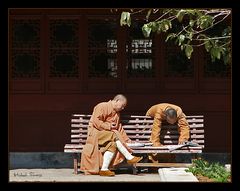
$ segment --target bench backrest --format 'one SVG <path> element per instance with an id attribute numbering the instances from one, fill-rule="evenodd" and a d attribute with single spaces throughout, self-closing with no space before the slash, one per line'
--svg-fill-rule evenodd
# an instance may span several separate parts
<path id="1" fill-rule="evenodd" d="M 153 120 L 151 117 L 145 116 L 123 115 L 121 118 L 121 122 L 125 131 L 131 140 L 138 142 L 149 142 Z M 71 121 L 71 143 L 77 143 L 81 145 L 85 144 L 87 136 L 87 131 L 88 125 L 91 115 L 77 114 L 73 114 Z M 190 128 L 190 140 L 197 143 L 203 147 L 204 147 L 204 123 L 203 115 L 199 115 L 197 116 L 187 116 L 186 118 L 189 124 Z M 179 134 L 178 130 L 177 125 L 163 124 L 160 137 L 161 143 L 165 145 L 174 145 L 178 144 L 178 140 Z"/>

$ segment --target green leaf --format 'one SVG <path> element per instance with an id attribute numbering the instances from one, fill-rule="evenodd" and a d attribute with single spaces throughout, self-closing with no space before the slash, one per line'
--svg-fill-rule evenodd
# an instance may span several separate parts
<path id="1" fill-rule="evenodd" d="M 193 32 L 189 32 L 188 35 L 188 37 L 192 42 Z"/>
<path id="2" fill-rule="evenodd" d="M 127 25 L 130 27 L 131 23 L 131 19 L 130 14 L 129 12 L 122 12 L 121 15 L 120 22 L 120 26 Z"/>
<path id="3" fill-rule="evenodd" d="M 204 45 L 207 52 L 209 52 L 209 51 L 212 47 L 212 43 L 211 45 L 210 41 L 206 41 L 205 45 Z"/>
<path id="4" fill-rule="evenodd" d="M 217 59 L 220 59 L 221 57 L 221 52 L 219 48 L 218 47 L 216 55 Z"/>
<path id="5" fill-rule="evenodd" d="M 166 43 L 169 39 L 171 40 L 176 37 L 176 34 L 175 33 L 172 33 L 168 34 L 168 35 L 165 40 Z"/>
<path id="6" fill-rule="evenodd" d="M 149 37 L 151 32 L 151 27 L 149 27 L 149 24 L 144 24 L 142 28 L 143 35 L 146 37 Z"/>
<path id="7" fill-rule="evenodd" d="M 171 28 L 172 28 L 172 26 L 171 21 L 167 19 L 162 19 L 164 20 L 158 21 L 159 26 L 158 27 L 158 31 L 161 32 L 161 31 L 166 32 Z"/>
<path id="8" fill-rule="evenodd" d="M 195 12 L 196 16 L 200 17 L 200 16 L 204 15 L 197 9 L 195 9 Z"/>
<path id="9" fill-rule="evenodd" d="M 190 20 L 189 23 L 190 26 L 193 27 L 196 21 L 194 20 Z"/>
<path id="10" fill-rule="evenodd" d="M 195 15 L 196 11 L 195 9 L 187 9 L 186 12 L 191 15 Z"/>
<path id="11" fill-rule="evenodd" d="M 156 32 L 158 30 L 158 26 L 159 27 L 157 22 L 155 21 L 149 23 L 152 30 L 152 32 Z"/>
<path id="12" fill-rule="evenodd" d="M 186 11 L 182 9 L 177 13 L 177 15 L 176 16 L 179 22 L 182 22 L 183 16 L 184 16 Z"/>
<path id="13" fill-rule="evenodd" d="M 219 47 L 213 47 L 210 52 L 212 56 L 213 57 L 219 59 L 221 58 L 221 51 Z"/>
<path id="14" fill-rule="evenodd" d="M 200 28 L 200 29 L 204 29 L 209 27 L 213 25 L 213 17 L 208 15 L 204 15 L 202 16 L 197 20 L 199 20 L 198 24 Z"/>
<path id="15" fill-rule="evenodd" d="M 186 45 L 185 48 L 185 53 L 188 59 L 190 59 L 193 51 L 193 47 L 190 45 Z"/>
<path id="16" fill-rule="evenodd" d="M 184 49 L 184 45 L 181 45 L 180 49 L 181 48 L 182 51 Z"/>
<path id="17" fill-rule="evenodd" d="M 179 37 L 179 41 L 183 42 L 185 39 L 185 35 L 181 34 Z"/>
<path id="18" fill-rule="evenodd" d="M 185 39 L 185 35 L 182 34 L 178 36 L 178 46 L 180 46 L 183 42 Z"/>
<path id="19" fill-rule="evenodd" d="M 223 53 L 223 58 L 224 64 L 227 64 L 225 65 L 230 64 L 231 64 L 231 54 L 232 53 L 228 52 L 224 54 Z"/>

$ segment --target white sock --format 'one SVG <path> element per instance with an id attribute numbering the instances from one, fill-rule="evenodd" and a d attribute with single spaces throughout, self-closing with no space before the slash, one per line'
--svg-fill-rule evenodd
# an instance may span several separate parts
<path id="1" fill-rule="evenodd" d="M 118 150 L 124 155 L 127 160 L 130 160 L 134 158 L 129 152 L 122 144 L 118 139 L 116 142 L 116 143 Z"/>
<path id="2" fill-rule="evenodd" d="M 103 156 L 103 163 L 101 169 L 101 170 L 105 171 L 108 170 L 110 169 L 108 169 L 111 161 L 114 155 L 114 153 L 109 151 L 106 151 Z"/>

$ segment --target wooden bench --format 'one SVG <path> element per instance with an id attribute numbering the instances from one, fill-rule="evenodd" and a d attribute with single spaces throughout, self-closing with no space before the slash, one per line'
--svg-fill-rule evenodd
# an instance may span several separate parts
<path id="1" fill-rule="evenodd" d="M 162 127 L 160 141 L 161 139 L 161 143 L 165 145 L 164 147 L 156 147 L 148 146 L 132 147 L 133 153 L 139 155 L 151 153 L 202 153 L 204 146 L 204 120 L 202 115 L 197 116 L 187 116 L 186 118 L 190 126 L 190 141 L 194 142 L 199 144 L 200 146 L 196 147 L 192 147 L 188 146 L 172 151 L 169 150 L 169 146 L 173 146 L 178 144 L 178 140 L 179 134 L 176 125 L 171 125 L 163 124 Z M 73 114 L 71 121 L 71 144 L 66 144 L 64 147 L 64 152 L 73 154 L 74 173 L 77 174 L 79 165 L 79 153 L 81 153 L 87 137 L 87 131 L 89 120 L 92 115 L 78 114 Z M 147 116 L 140 116 L 126 115 L 121 117 L 121 122 L 127 134 L 132 141 L 139 143 L 149 143 L 149 138 L 151 134 L 151 130 L 153 122 L 153 119 Z M 155 164 L 151 163 L 138 163 L 134 166 L 135 168 L 134 173 L 136 173 L 136 167 L 152 167 L 153 165 L 159 167 L 167 166 L 171 167 L 188 166 L 192 164 L 178 163 L 159 163 Z"/>

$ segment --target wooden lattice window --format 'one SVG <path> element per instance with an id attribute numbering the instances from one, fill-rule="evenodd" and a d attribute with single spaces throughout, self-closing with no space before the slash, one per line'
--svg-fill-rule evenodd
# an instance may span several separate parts
<path id="1" fill-rule="evenodd" d="M 116 37 L 117 31 L 117 20 L 113 19 L 88 19 L 88 59 L 89 63 L 88 68 L 88 77 L 92 78 L 93 77 L 117 78 L 117 35 Z"/>
<path id="2" fill-rule="evenodd" d="M 51 18 L 49 23 L 50 27 L 50 50 L 49 54 L 50 54 L 49 58 L 50 66 L 50 71 L 49 73 L 50 77 L 67 78 L 77 78 L 79 75 L 78 67 L 79 59 L 78 48 L 79 50 L 79 32 L 78 34 L 79 28 L 78 19 L 67 19 L 63 18 L 59 19 L 55 19 Z"/>
<path id="3" fill-rule="evenodd" d="M 36 79 L 40 78 L 40 19 L 26 18 L 22 18 L 20 19 L 14 18 L 11 23 L 12 44 L 11 45 L 12 49 L 11 53 L 12 53 L 11 59 L 12 59 L 11 71 L 11 75 L 13 79 L 17 79 L 28 78 Z"/>
<path id="4" fill-rule="evenodd" d="M 133 78 L 144 77 L 153 77 L 155 76 L 154 67 L 155 69 L 154 60 L 154 50 L 152 37 L 148 38 L 145 38 L 142 33 L 141 27 L 144 24 L 138 21 L 134 21 L 131 26 L 130 30 L 126 47 L 127 59 L 127 77 Z"/>

